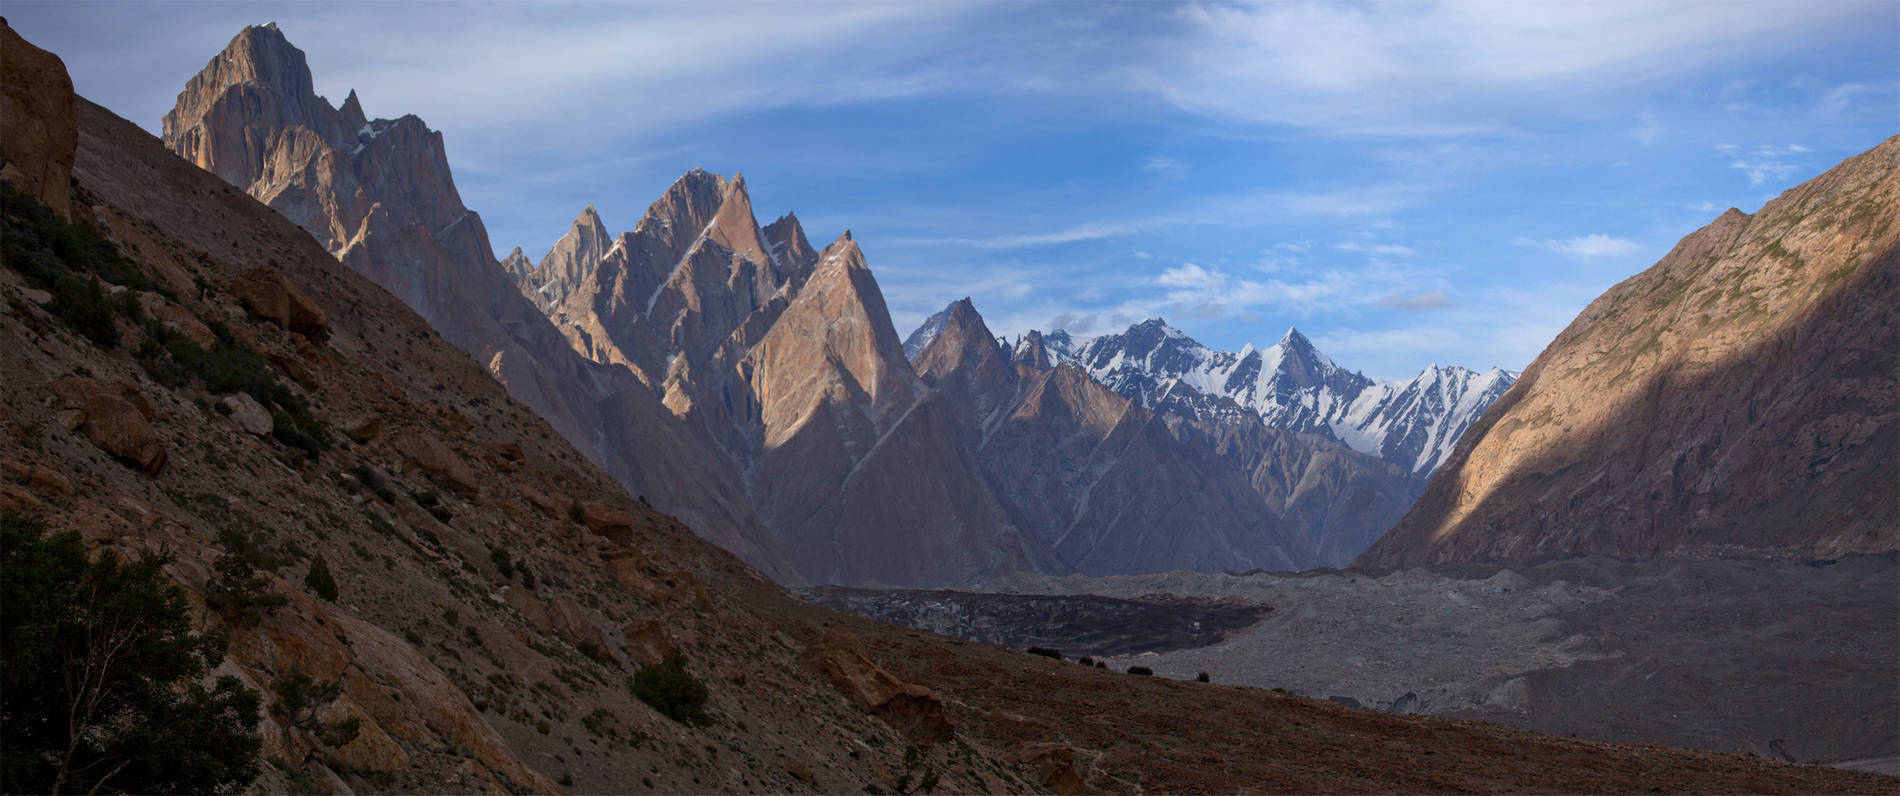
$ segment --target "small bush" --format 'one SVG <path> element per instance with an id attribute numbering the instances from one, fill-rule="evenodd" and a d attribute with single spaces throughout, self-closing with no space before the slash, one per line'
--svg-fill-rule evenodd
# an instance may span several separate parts
<path id="1" fill-rule="evenodd" d="M 1209 673 L 1205 671 L 1200 671 L 1195 679 L 1199 682 L 1206 683 L 1211 681 Z"/>
<path id="2" fill-rule="evenodd" d="M 272 707 L 290 726 L 312 732 L 326 747 L 339 748 L 352 742 L 360 733 L 360 719 L 354 717 L 332 724 L 319 721 L 315 714 L 318 708 L 337 699 L 341 693 L 340 681 L 319 681 L 299 669 L 293 669 L 291 673 L 273 681 L 272 688 L 278 695 L 278 702 Z"/>
<path id="3" fill-rule="evenodd" d="M 413 494 L 412 497 L 418 506 L 422 507 L 440 522 L 447 524 L 453 517 L 453 512 L 442 502 L 438 493 L 432 489 L 422 492 Z"/>
<path id="4" fill-rule="evenodd" d="M 501 546 L 489 545 L 490 559 L 504 579 L 511 579 L 516 569 L 515 565 L 508 551 Z"/>
<path id="5" fill-rule="evenodd" d="M 663 715 L 679 723 L 690 726 L 701 726 L 711 723 L 711 718 L 703 710 L 708 698 L 708 689 L 704 683 L 691 675 L 685 668 L 685 659 L 682 652 L 674 650 L 661 663 L 643 667 L 635 673 L 630 689 L 634 696 Z"/>
<path id="6" fill-rule="evenodd" d="M 27 194 L 0 185 L 0 262 L 22 274 L 28 284 L 48 291 L 53 297 L 50 312 L 96 345 L 109 348 L 120 342 L 114 318 L 121 314 L 136 325 L 143 316 L 135 295 L 129 291 L 116 300 L 108 297 L 101 280 L 136 290 L 151 289 L 151 281 L 91 224 L 67 222 Z"/>
<path id="7" fill-rule="evenodd" d="M 539 734 L 546 735 L 550 734 L 551 730 L 550 724 L 545 720 L 541 720 L 536 723 L 536 729 Z"/>
<path id="8" fill-rule="evenodd" d="M 226 552 L 212 563 L 219 587 L 206 597 L 207 605 L 235 624 L 247 624 L 255 621 L 260 614 L 287 605 L 287 598 L 271 589 L 269 579 L 258 570 L 272 568 L 269 562 L 245 532 L 227 528 L 219 532 L 219 542 Z"/>
<path id="9" fill-rule="evenodd" d="M 1031 647 L 1026 651 L 1032 655 L 1036 655 L 1058 660 L 1063 659 L 1060 653 L 1057 649 L 1042 647 Z"/>
<path id="10" fill-rule="evenodd" d="M 53 313 L 69 326 L 96 345 L 105 348 L 117 347 L 120 337 L 115 321 L 114 305 L 107 297 L 97 276 L 83 281 L 73 277 L 60 278 L 50 289 L 55 301 L 51 305 Z"/>
<path id="11" fill-rule="evenodd" d="M 1153 676 L 1153 669 L 1143 666 L 1132 666 L 1127 671 L 1128 674 L 1142 676 Z"/>
<path id="12" fill-rule="evenodd" d="M 321 598 L 330 602 L 335 602 L 338 596 L 338 587 L 324 559 L 319 555 L 313 559 L 304 581 L 306 586 Z"/>
<path id="13" fill-rule="evenodd" d="M 235 342 L 228 327 L 215 319 L 207 324 L 218 338 L 211 349 L 206 349 L 180 333 L 155 322 L 145 324 L 146 339 L 140 346 L 136 359 L 153 379 L 174 386 L 182 386 L 188 377 L 195 377 L 213 394 L 248 393 L 267 409 L 273 420 L 272 437 L 283 444 L 313 457 L 330 447 L 328 432 L 302 398 L 281 382 L 263 357 Z"/>
<path id="14" fill-rule="evenodd" d="M 1091 656 L 1083 656 L 1078 659 L 1078 663 L 1084 666 L 1093 666 L 1094 662 Z"/>

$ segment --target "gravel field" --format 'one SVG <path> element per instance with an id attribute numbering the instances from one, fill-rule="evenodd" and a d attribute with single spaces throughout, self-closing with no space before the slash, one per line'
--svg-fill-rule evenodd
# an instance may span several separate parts
<path id="1" fill-rule="evenodd" d="M 1246 574 L 1175 573 L 1099 578 L 1018 577 L 991 583 L 984 590 L 1018 594 L 1092 594 L 1123 598 L 1162 595 L 1259 600 L 1274 607 L 1262 622 L 1207 647 L 1114 656 L 1111 667 L 1148 666 L 1161 676 L 1186 679 L 1206 671 L 1215 682 L 1279 689 L 1381 710 L 1479 718 L 1586 738 L 1655 743 L 1808 762 L 1856 761 L 1877 771 L 1893 768 L 1900 746 L 1900 556 L 1889 554 L 1825 562 L 1706 559 L 1627 562 L 1598 557 L 1553 560 L 1529 566 L 1412 569 L 1377 577 L 1342 571 Z"/>

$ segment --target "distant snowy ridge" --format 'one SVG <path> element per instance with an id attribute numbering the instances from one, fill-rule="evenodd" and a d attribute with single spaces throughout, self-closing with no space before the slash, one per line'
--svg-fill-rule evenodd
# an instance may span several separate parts
<path id="1" fill-rule="evenodd" d="M 1043 336 L 1043 345 L 1053 359 L 1075 365 L 1118 393 L 1149 407 L 1198 419 L 1220 419 L 1237 411 L 1251 412 L 1271 427 L 1334 437 L 1356 450 L 1377 456 L 1408 471 L 1426 475 L 1442 463 L 1466 428 L 1515 382 L 1517 374 L 1497 368 L 1481 373 L 1464 367 L 1432 365 L 1406 383 L 1375 379 L 1339 367 L 1293 328 L 1277 344 L 1260 350 L 1249 344 L 1237 353 L 1209 349 L 1158 317 L 1132 326 L 1123 333 L 1096 337 L 1077 345 L 1068 333 L 1058 330 Z"/>

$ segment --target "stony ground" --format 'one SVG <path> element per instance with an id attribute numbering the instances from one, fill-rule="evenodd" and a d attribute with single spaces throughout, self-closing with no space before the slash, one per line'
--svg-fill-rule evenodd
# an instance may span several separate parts
<path id="1" fill-rule="evenodd" d="M 1237 575 L 1186 573 L 1095 579 L 1019 578 L 991 585 L 1000 592 L 1132 596 L 1159 594 L 1256 599 L 1275 608 L 1264 621 L 1213 646 L 1115 657 L 1112 666 L 1146 665 L 1162 676 L 1185 679 L 1205 670 L 1217 682 L 1269 687 L 1383 710 L 1469 716 L 1582 737 L 1648 742 L 1811 762 L 1890 758 L 1900 751 L 1900 707 L 1892 697 L 1900 679 L 1900 568 L 1892 554 L 1823 562 L 1736 560 L 1617 561 L 1603 558 L 1562 560 L 1510 570 L 1480 567 L 1406 570 L 1376 578 L 1353 572 Z"/>

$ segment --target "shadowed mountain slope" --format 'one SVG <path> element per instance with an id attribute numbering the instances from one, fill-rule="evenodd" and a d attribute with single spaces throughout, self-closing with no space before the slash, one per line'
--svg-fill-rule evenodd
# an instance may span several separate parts
<path id="1" fill-rule="evenodd" d="M 1900 547 L 1900 505 L 1892 498 L 1900 476 L 1900 141 L 1898 136 L 1773 199 L 1752 216 L 1733 209 L 1683 240 L 1659 263 L 1611 289 L 1587 307 L 1469 432 L 1405 519 L 1355 563 L 1374 568 L 1571 553 L 1640 557 L 1748 551 L 1822 557 Z"/>

